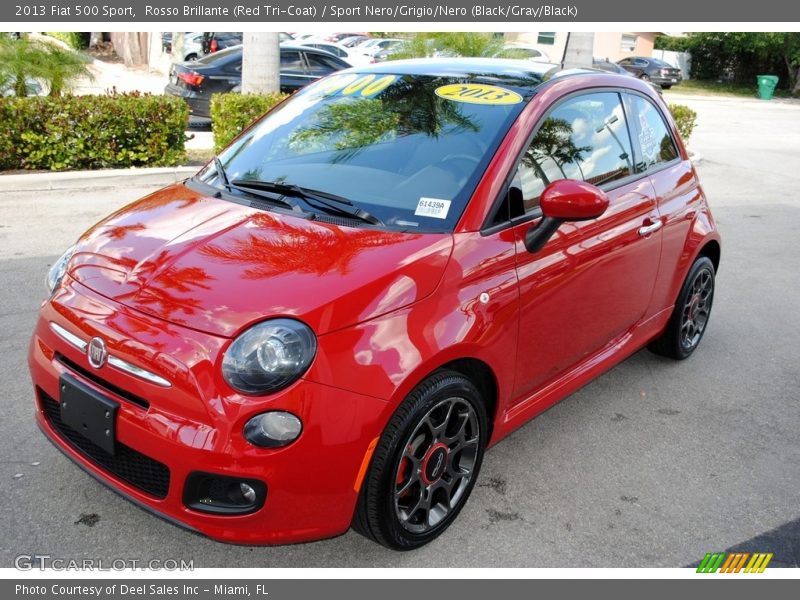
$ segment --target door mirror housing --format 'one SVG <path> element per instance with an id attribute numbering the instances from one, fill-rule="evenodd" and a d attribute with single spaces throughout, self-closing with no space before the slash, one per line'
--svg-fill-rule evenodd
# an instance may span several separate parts
<path id="1" fill-rule="evenodd" d="M 539 251 L 556 231 L 562 222 L 573 221 L 591 220 L 600 217 L 608 208 L 609 200 L 605 193 L 594 185 L 581 181 L 565 179 L 552 182 L 543 192 L 540 199 L 540 205 L 543 215 L 542 220 L 527 231 L 525 238 L 525 245 L 527 250 L 532 253 Z"/>

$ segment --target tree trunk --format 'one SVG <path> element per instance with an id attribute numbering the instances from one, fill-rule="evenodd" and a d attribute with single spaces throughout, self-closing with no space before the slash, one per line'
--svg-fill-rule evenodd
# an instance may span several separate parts
<path id="1" fill-rule="evenodd" d="M 245 32 L 243 36 L 242 93 L 249 93 L 264 94 L 278 92 L 280 88 L 280 61 L 279 34 L 275 32 L 267 33 Z"/>
<path id="2" fill-rule="evenodd" d="M 117 55 L 122 58 L 126 66 L 133 66 L 147 64 L 147 33 L 127 32 L 113 32 L 111 35 L 111 40 Z"/>
<path id="3" fill-rule="evenodd" d="M 95 48 L 102 45 L 103 39 L 103 32 L 91 32 L 89 40 L 89 48 Z"/>
<path id="4" fill-rule="evenodd" d="M 171 62 L 176 63 L 183 62 L 184 52 L 184 32 L 172 32 Z"/>
<path id="5" fill-rule="evenodd" d="M 594 33 L 588 32 L 570 32 L 568 36 L 567 42 L 565 47 L 562 65 L 564 69 L 579 68 L 591 68 L 593 63 Z"/>
<path id="6" fill-rule="evenodd" d="M 800 67 L 798 67 L 795 73 L 795 80 L 794 85 L 792 91 L 792 95 L 799 96 L 800 96 Z"/>

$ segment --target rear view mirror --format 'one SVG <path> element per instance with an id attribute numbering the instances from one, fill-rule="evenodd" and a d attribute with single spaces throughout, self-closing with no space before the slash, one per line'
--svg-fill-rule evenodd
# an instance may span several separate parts
<path id="1" fill-rule="evenodd" d="M 552 182 L 543 192 L 540 199 L 540 205 L 544 218 L 526 232 L 525 241 L 526 249 L 531 253 L 539 251 L 556 231 L 562 222 L 569 221 L 591 220 L 599 217 L 608 209 L 609 201 L 605 193 L 594 185 L 581 181 L 565 179 Z"/>

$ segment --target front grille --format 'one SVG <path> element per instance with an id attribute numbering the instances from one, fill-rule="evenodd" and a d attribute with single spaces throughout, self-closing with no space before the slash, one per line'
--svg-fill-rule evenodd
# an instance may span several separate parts
<path id="1" fill-rule="evenodd" d="M 170 473 L 167 466 L 117 441 L 115 454 L 111 455 L 66 424 L 62 422 L 59 404 L 41 389 L 37 389 L 41 405 L 48 423 L 59 433 L 61 438 L 73 448 L 100 467 L 136 488 L 159 499 L 165 498 L 169 489 Z"/>

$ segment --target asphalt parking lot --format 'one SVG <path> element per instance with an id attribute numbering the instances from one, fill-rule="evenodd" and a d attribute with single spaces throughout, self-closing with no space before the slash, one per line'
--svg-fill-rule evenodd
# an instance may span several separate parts
<path id="1" fill-rule="evenodd" d="M 459 519 L 442 537 L 421 550 L 401 554 L 386 550 L 351 532 L 333 540 L 283 547 L 244 547 L 220 544 L 180 530 L 136 508 L 75 467 L 45 440 L 34 424 L 32 393 L 25 356 L 38 305 L 45 294 L 43 279 L 49 264 L 87 227 L 112 210 L 154 189 L 149 186 L 60 191 L 15 192 L 0 181 L 0 366 L 2 414 L 0 421 L 0 531 L 0 567 L 12 566 L 15 555 L 36 553 L 75 559 L 193 559 L 195 567 L 361 567 L 384 566 L 433 567 L 675 567 L 696 563 L 709 551 L 736 549 L 776 553 L 771 565 L 797 566 L 800 562 L 800 344 L 800 103 L 669 97 L 697 109 L 700 118 L 690 146 L 702 160 L 697 167 L 723 236 L 722 263 L 711 321 L 701 347 L 690 360 L 676 364 L 642 351 L 510 436 L 487 454 L 478 485 Z"/>

